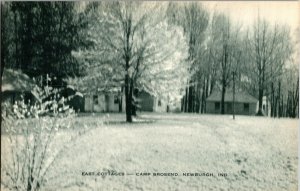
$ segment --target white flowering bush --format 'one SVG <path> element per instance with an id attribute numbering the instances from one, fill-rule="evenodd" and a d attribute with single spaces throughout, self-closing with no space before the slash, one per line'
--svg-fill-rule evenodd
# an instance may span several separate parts
<path id="1" fill-rule="evenodd" d="M 57 96 L 56 90 L 51 88 L 45 89 L 36 89 L 40 102 L 31 105 L 27 104 L 22 100 L 12 105 L 5 105 L 7 111 L 2 116 L 2 132 L 1 139 L 3 151 L 0 152 L 5 157 L 1 157 L 1 190 L 25 190 L 29 191 L 34 190 L 43 190 L 52 182 L 48 182 L 47 175 L 50 171 L 60 159 L 66 150 L 72 146 L 78 138 L 90 130 L 87 126 L 81 127 L 74 127 L 75 116 L 73 111 L 57 99 L 64 99 Z M 73 182 L 76 184 L 84 185 L 84 183 Z M 57 107 L 60 103 L 62 107 Z M 49 96 L 53 98 L 48 99 Z"/>

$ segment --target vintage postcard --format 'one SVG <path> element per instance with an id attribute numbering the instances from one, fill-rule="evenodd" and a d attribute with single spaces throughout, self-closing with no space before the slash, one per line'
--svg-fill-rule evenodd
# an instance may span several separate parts
<path id="1" fill-rule="evenodd" d="M 91 190 L 182 191 L 223 190 L 298 191 L 298 139 L 299 109 L 300 11 L 299 1 L 81 1 L 1 1 L 1 190 L 18 190 L 22 191 Z"/>

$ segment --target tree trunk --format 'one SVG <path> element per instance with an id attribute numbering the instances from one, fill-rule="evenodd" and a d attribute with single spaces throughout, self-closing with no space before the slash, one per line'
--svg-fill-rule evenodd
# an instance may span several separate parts
<path id="1" fill-rule="evenodd" d="M 272 81 L 271 86 L 271 117 L 272 117 L 276 116 L 274 115 L 275 103 L 274 105 L 275 101 L 274 89 L 274 85 Z"/>
<path id="2" fill-rule="evenodd" d="M 201 113 L 204 113 L 204 108 L 205 108 L 204 104 L 205 98 L 205 83 L 202 88 L 201 102 Z"/>
<path id="3" fill-rule="evenodd" d="M 200 110 L 201 106 L 200 108 L 201 100 L 200 98 L 202 97 L 200 97 L 201 93 L 201 88 L 199 82 L 197 85 L 198 89 L 197 87 L 197 92 L 196 96 L 197 104 L 195 110 L 196 108 L 196 113 L 200 113 Z"/>
<path id="4" fill-rule="evenodd" d="M 233 119 L 235 119 L 235 74 L 233 71 L 233 94 L 232 107 Z"/>
<path id="5" fill-rule="evenodd" d="M 288 94 L 286 102 L 286 116 L 288 117 L 292 117 L 291 112 L 292 112 L 291 101 L 291 93 L 292 92 L 288 91 Z"/>
<path id="6" fill-rule="evenodd" d="M 124 96 L 123 91 L 123 86 L 121 89 L 121 94 L 119 100 L 119 112 L 122 112 L 123 107 L 122 109 L 123 103 L 123 94 Z"/>
<path id="7" fill-rule="evenodd" d="M 131 104 L 132 103 L 131 107 L 132 105 L 132 115 L 134 116 L 138 115 L 136 113 L 136 98 L 135 100 L 136 96 L 136 93 L 135 95 L 134 89 L 133 80 L 131 80 L 130 92 L 132 100 Z"/>
<path id="8" fill-rule="evenodd" d="M 278 81 L 278 96 L 277 94 L 278 98 L 277 96 L 278 104 L 278 115 L 276 116 L 281 117 L 281 83 L 282 82 Z"/>
<path id="9" fill-rule="evenodd" d="M 295 84 L 297 84 L 295 88 L 296 88 L 294 92 L 293 90 L 292 97 L 292 117 L 295 118 L 297 117 L 297 113 L 299 113 L 297 111 L 299 99 L 299 76 L 297 79 L 297 83 Z"/>
<path id="10" fill-rule="evenodd" d="M 183 102 L 185 103 L 184 106 L 184 112 L 187 112 L 188 110 L 188 101 L 189 91 L 189 87 L 186 87 L 185 101 Z"/>
<path id="11" fill-rule="evenodd" d="M 193 96 L 194 98 L 193 93 L 193 86 L 191 86 L 193 85 L 189 86 L 189 90 L 187 91 L 189 91 L 188 102 L 188 110 L 189 114 L 191 112 L 193 112 Z"/>
<path id="12" fill-rule="evenodd" d="M 223 83 L 222 87 L 222 91 L 221 94 L 222 92 L 221 99 L 221 114 L 225 114 L 225 102 L 224 104 L 225 100 L 226 87 L 224 83 Z"/>
<path id="13" fill-rule="evenodd" d="M 184 100 L 185 100 L 183 95 L 183 98 L 181 100 L 181 112 L 184 112 Z"/>
<path id="14" fill-rule="evenodd" d="M 1 66 L 0 64 L 1 71 L 0 69 L 1 73 L 1 80 L 2 78 L 5 62 L 4 61 L 4 57 L 3 53 L 6 52 L 8 52 L 5 46 L 4 39 L 2 38 L 1 41 Z M 4 24 L 4 5 L 0 5 L 1 12 L 0 15 L 1 13 L 1 18 L 3 19 L 1 23 L 3 26 Z M 2 29 L 1 27 L 1 31 L 2 37 L 5 36 L 8 34 L 4 33 L 3 27 Z M 15 22 L 15 29 L 16 27 L 16 20 Z M 1 120 L 0 122 L 2 122 Z"/>
<path id="15" fill-rule="evenodd" d="M 15 10 L 14 14 L 14 18 L 15 32 L 14 30 L 15 34 L 15 67 L 18 68 L 18 57 L 19 59 L 18 50 L 18 38 L 17 23 L 17 17 L 16 13 L 17 14 Z M 2 58 L 3 57 L 4 59 L 4 56 L 0 57 Z M 3 63 L 4 65 L 4 62 Z"/>
<path id="16" fill-rule="evenodd" d="M 261 88 L 259 88 L 259 104 L 258 111 L 256 115 L 259 116 L 263 116 L 262 106 L 263 98 L 263 89 Z"/>
<path id="17" fill-rule="evenodd" d="M 126 108 L 126 121 L 128 122 L 132 122 L 132 116 L 131 111 L 132 111 L 131 107 L 131 103 L 132 99 L 130 95 L 129 79 L 129 75 L 127 73 L 125 76 L 125 92 Z"/>
<path id="18" fill-rule="evenodd" d="M 211 75 L 210 80 L 211 78 L 210 82 L 210 86 L 209 95 L 213 93 L 212 92 L 214 88 L 215 82 L 214 83 L 213 78 Z"/>
<path id="19" fill-rule="evenodd" d="M 209 78 L 207 78 L 207 81 L 205 90 L 205 94 L 204 107 L 204 113 L 206 113 L 206 99 L 208 96 L 209 80 Z"/>
<path id="20" fill-rule="evenodd" d="M 266 115 L 269 116 L 269 106 L 270 108 L 269 102 L 269 98 L 270 97 L 266 96 Z"/>

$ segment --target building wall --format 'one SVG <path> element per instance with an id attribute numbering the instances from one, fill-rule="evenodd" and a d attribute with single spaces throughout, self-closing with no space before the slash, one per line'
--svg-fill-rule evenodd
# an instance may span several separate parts
<path id="1" fill-rule="evenodd" d="M 84 111 L 89 112 L 119 112 L 119 102 L 115 102 L 115 97 L 117 94 L 110 93 L 112 94 L 101 95 L 97 95 L 97 104 L 94 98 L 95 95 L 88 95 L 84 97 Z M 159 112 L 166 112 L 167 110 L 167 103 L 145 92 L 141 92 L 138 97 L 140 101 L 139 105 L 141 106 L 140 111 Z M 126 103 L 125 96 L 122 96 L 122 112 L 125 112 Z M 173 108 L 169 108 L 171 112 Z"/>
<path id="2" fill-rule="evenodd" d="M 86 97 L 85 95 L 85 99 L 84 110 L 87 112 L 104 112 L 106 110 L 105 97 L 104 95 L 87 95 Z M 94 96 L 97 96 L 97 100 L 96 100 Z"/>
<path id="3" fill-rule="evenodd" d="M 255 115 L 256 111 L 256 103 L 236 103 L 234 104 L 235 114 L 240 115 Z M 206 104 L 206 113 L 219 114 L 221 113 L 221 104 L 219 101 L 219 109 L 216 109 L 215 102 L 211 101 L 207 101 Z M 233 114 L 233 109 L 232 102 L 225 102 L 225 114 Z M 249 109 L 245 109 L 244 107 L 244 104 L 249 104 Z"/>
<path id="4" fill-rule="evenodd" d="M 207 101 L 206 104 L 206 113 L 215 114 L 219 114 L 220 113 L 220 109 L 218 110 L 215 109 L 215 102 L 209 101 Z"/>
<path id="5" fill-rule="evenodd" d="M 153 111 L 156 112 L 166 112 L 167 110 L 167 106 L 166 102 L 163 101 L 163 100 L 156 98 L 154 98 L 153 105 Z"/>
<path id="6" fill-rule="evenodd" d="M 92 104 L 91 101 L 90 96 L 86 96 L 88 95 L 84 96 L 84 111 L 87 112 L 91 111 L 92 109 L 91 110 L 92 105 L 91 107 Z"/>
<path id="7" fill-rule="evenodd" d="M 138 97 L 140 100 L 141 111 L 152 111 L 150 112 L 154 111 L 154 107 L 153 107 L 155 99 L 154 101 L 154 97 L 149 94 L 145 92 L 140 92 L 142 93 L 139 93 Z"/>
<path id="8" fill-rule="evenodd" d="M 177 102 L 170 103 L 169 108 L 169 112 L 175 112 L 176 113 L 181 112 L 181 101 L 175 101 Z"/>
<path id="9" fill-rule="evenodd" d="M 109 112 L 118 112 L 119 110 L 119 101 L 120 100 L 115 100 L 115 98 L 117 99 L 117 97 L 118 99 L 117 94 L 110 94 L 106 95 L 106 105 L 107 103 L 106 111 Z"/>
<path id="10" fill-rule="evenodd" d="M 163 100 L 157 98 L 145 92 L 140 92 L 138 96 L 138 98 L 140 101 L 141 111 L 159 112 L 166 112 L 167 110 L 167 103 Z"/>
<path id="11" fill-rule="evenodd" d="M 235 103 L 235 112 L 236 114 L 245 115 L 255 115 L 256 113 L 256 103 L 248 103 L 249 105 L 249 109 L 247 110 L 244 109 L 244 103 Z M 232 110 L 231 112 L 228 113 L 231 114 L 232 114 Z"/>
<path id="12" fill-rule="evenodd" d="M 122 98 L 122 112 L 125 112 L 126 110 L 126 102 L 125 95 L 123 95 Z"/>

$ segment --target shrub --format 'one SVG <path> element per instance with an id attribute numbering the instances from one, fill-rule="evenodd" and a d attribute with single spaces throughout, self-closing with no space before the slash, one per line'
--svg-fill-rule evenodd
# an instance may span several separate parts
<path id="1" fill-rule="evenodd" d="M 2 144 L 3 152 L 8 160 L 2 161 L 4 157 L 1 157 L 1 187 L 11 190 L 40 190 L 47 186 L 47 173 L 61 157 L 66 149 L 70 148 L 80 136 L 86 133 L 89 129 L 85 128 L 74 131 L 67 132 L 68 136 L 64 138 L 63 142 L 57 145 L 54 140 L 66 129 L 70 129 L 74 128 L 74 112 L 60 100 L 65 98 L 57 97 L 57 91 L 52 88 L 40 88 L 36 87 L 35 93 L 39 102 L 25 104 L 24 99 L 12 105 L 4 105 L 6 111 L 11 111 L 3 113 L 2 118 Z M 73 183 L 78 185 L 78 182 Z"/>

